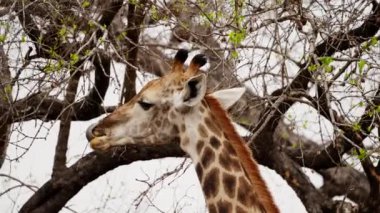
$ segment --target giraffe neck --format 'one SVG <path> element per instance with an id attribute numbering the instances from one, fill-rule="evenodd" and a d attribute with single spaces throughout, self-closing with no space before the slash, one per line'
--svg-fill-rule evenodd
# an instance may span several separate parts
<path id="1" fill-rule="evenodd" d="M 251 153 L 245 144 L 235 131 L 226 113 L 215 99 L 206 96 L 206 101 L 202 102 L 199 111 L 204 113 L 191 118 L 185 122 L 188 126 L 188 135 L 192 135 L 191 139 L 187 137 L 181 139 L 181 147 L 188 153 L 192 159 L 205 196 L 207 205 L 210 213 L 217 212 L 278 212 L 277 208 L 274 204 L 272 198 L 259 173 L 257 163 L 251 158 Z"/>

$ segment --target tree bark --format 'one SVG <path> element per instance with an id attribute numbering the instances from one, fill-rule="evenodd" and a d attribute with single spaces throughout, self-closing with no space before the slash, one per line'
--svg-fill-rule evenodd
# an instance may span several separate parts
<path id="1" fill-rule="evenodd" d="M 1 76 L 0 81 L 0 107 L 4 107 L 9 109 L 10 112 L 11 110 L 12 95 L 11 76 L 9 68 L 7 55 L 6 55 L 4 50 L 3 45 L 0 44 L 0 72 Z M 1 120 L 0 121 L 0 168 L 1 168 L 3 164 L 6 157 L 6 153 L 9 142 L 10 133 L 10 129 L 11 125 L 6 122 L 7 118 L 4 118 L 4 116 L 0 116 Z"/>

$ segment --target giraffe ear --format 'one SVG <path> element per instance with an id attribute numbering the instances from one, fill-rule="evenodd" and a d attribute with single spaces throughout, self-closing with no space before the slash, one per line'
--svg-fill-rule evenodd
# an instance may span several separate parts
<path id="1" fill-rule="evenodd" d="M 244 87 L 240 87 L 238 88 L 226 89 L 217 91 L 211 94 L 211 96 L 218 100 L 222 107 L 226 110 L 230 108 L 233 105 L 239 100 L 246 90 L 246 88 Z"/>
<path id="2" fill-rule="evenodd" d="M 184 88 L 181 92 L 180 96 L 181 98 L 181 102 L 186 106 L 193 106 L 200 102 L 204 97 L 206 92 L 207 86 L 206 79 L 206 75 L 204 74 L 200 74 L 193 77 L 192 77 L 185 83 Z"/>

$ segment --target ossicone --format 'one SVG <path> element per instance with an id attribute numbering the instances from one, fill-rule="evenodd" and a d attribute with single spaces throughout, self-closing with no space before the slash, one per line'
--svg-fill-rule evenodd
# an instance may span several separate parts
<path id="1" fill-rule="evenodd" d="M 198 54 L 196 55 L 195 55 L 191 62 L 189 67 L 187 71 L 188 72 L 193 75 L 195 75 L 199 72 L 199 68 L 206 64 L 207 63 L 207 59 L 205 55 L 203 54 Z"/>
<path id="2" fill-rule="evenodd" d="M 183 65 L 186 60 L 188 56 L 188 52 L 190 51 L 183 49 L 179 49 L 176 54 L 174 58 L 173 66 L 172 67 L 172 71 L 175 72 L 183 72 L 184 70 Z"/>

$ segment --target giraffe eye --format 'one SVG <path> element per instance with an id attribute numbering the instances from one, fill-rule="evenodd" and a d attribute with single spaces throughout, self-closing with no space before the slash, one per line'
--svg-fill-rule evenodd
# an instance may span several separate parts
<path id="1" fill-rule="evenodd" d="M 154 106 L 154 104 L 149 103 L 142 101 L 138 101 L 138 104 L 146 111 L 150 109 L 150 108 Z"/>

